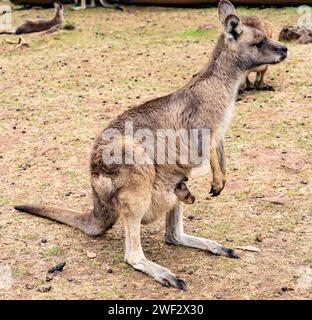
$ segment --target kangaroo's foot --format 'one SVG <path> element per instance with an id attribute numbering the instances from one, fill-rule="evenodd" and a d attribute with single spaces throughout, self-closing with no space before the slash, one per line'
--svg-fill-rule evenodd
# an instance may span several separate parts
<path id="1" fill-rule="evenodd" d="M 247 86 L 246 86 L 244 90 L 247 91 L 251 91 L 255 90 L 255 86 L 251 84 Z"/>
<path id="2" fill-rule="evenodd" d="M 175 275 L 169 270 L 159 265 L 148 260 L 144 257 L 140 257 L 139 259 L 133 259 L 133 258 L 125 261 L 130 265 L 134 267 L 133 268 L 142 272 L 154 278 L 158 282 L 164 286 L 169 287 L 174 287 L 179 289 L 185 291 L 187 290 L 186 283 Z"/>
<path id="3" fill-rule="evenodd" d="M 264 83 L 260 84 L 259 84 L 255 86 L 255 89 L 261 91 L 275 91 L 274 87 L 272 85 Z"/>

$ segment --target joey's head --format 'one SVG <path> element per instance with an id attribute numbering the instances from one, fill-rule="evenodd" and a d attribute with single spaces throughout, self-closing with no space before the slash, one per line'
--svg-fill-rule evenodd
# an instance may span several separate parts
<path id="1" fill-rule="evenodd" d="M 284 60 L 287 56 L 287 47 L 278 42 L 268 38 L 264 31 L 241 23 L 240 19 L 236 14 L 234 6 L 227 0 L 221 0 L 218 7 L 219 19 L 223 26 L 224 30 L 224 38 L 225 46 L 231 51 L 231 56 L 237 64 L 237 67 L 243 71 L 247 71 L 264 64 L 275 64 Z"/>

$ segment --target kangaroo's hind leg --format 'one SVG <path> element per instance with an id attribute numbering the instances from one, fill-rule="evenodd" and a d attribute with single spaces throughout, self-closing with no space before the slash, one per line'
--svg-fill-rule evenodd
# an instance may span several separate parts
<path id="1" fill-rule="evenodd" d="M 240 258 L 232 249 L 227 248 L 215 241 L 203 238 L 192 236 L 185 234 L 183 228 L 183 219 L 182 204 L 180 203 L 167 214 L 166 223 L 166 232 L 165 239 L 168 244 L 182 245 L 209 251 L 216 255 L 220 255 L 227 256 L 233 258 Z"/>
<path id="2" fill-rule="evenodd" d="M 264 82 L 264 77 L 267 71 L 268 67 L 267 65 L 265 69 L 261 71 L 256 73 L 255 87 L 257 90 L 274 91 L 274 87 L 271 85 Z"/>
<path id="3" fill-rule="evenodd" d="M 185 290 L 187 289 L 184 281 L 180 279 L 169 270 L 155 263 L 148 260 L 145 256 L 142 248 L 140 231 L 142 219 L 151 207 L 152 195 L 152 183 L 148 177 L 148 175 L 144 175 L 143 171 L 148 169 L 143 168 L 140 174 L 134 173 L 129 171 L 124 173 L 127 178 L 128 185 L 121 188 L 116 201 L 116 208 L 120 215 L 124 219 L 125 237 L 125 261 L 135 269 L 140 271 L 154 278 L 158 282 L 165 286 L 170 287 L 170 286 Z"/>
<path id="4" fill-rule="evenodd" d="M 124 217 L 126 251 L 125 256 L 125 261 L 135 269 L 140 271 L 154 278 L 158 282 L 165 286 L 170 287 L 170 286 L 178 288 L 182 290 L 186 290 L 186 285 L 184 281 L 176 276 L 169 270 L 153 262 L 148 260 L 145 256 L 142 248 L 140 236 L 141 218 L 139 215 L 129 215 Z"/>

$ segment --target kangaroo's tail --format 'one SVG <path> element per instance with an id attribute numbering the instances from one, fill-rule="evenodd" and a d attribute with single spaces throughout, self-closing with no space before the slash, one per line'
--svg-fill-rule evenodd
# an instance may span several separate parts
<path id="1" fill-rule="evenodd" d="M 79 212 L 56 207 L 49 207 L 42 205 L 29 205 L 19 205 L 15 206 L 16 210 L 36 215 L 60 222 L 78 229 L 89 235 L 98 235 L 102 233 L 107 229 L 113 225 L 117 221 L 116 213 L 111 209 L 107 207 L 96 207 L 83 213 Z"/>

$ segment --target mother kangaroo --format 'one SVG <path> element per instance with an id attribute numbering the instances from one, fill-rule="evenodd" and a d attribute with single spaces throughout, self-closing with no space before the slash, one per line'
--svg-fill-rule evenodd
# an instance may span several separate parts
<path id="1" fill-rule="evenodd" d="M 136 269 L 147 274 L 163 285 L 186 290 L 186 283 L 169 270 L 147 259 L 142 250 L 140 235 L 141 223 L 149 223 L 160 217 L 166 217 L 166 230 L 165 239 L 167 243 L 192 247 L 209 251 L 215 254 L 238 258 L 234 251 L 214 241 L 185 234 L 183 228 L 182 204 L 174 193 L 176 184 L 192 174 L 190 173 L 199 165 L 191 162 L 185 164 L 180 161 L 172 162 L 138 161 L 130 164 L 116 161 L 105 161 L 120 149 L 124 160 L 130 150 L 141 160 L 149 160 L 146 151 L 138 141 L 132 139 L 126 129 L 126 123 L 132 123 L 134 133 L 144 129 L 156 135 L 158 130 L 191 130 L 199 128 L 209 129 L 210 133 L 209 141 L 210 157 L 213 179 L 211 192 L 216 196 L 223 189 L 225 181 L 225 167 L 223 143 L 223 136 L 231 120 L 239 85 L 246 76 L 249 71 L 261 65 L 275 64 L 284 60 L 287 55 L 287 48 L 278 42 L 268 38 L 261 30 L 241 24 L 233 6 L 228 0 L 221 0 L 218 7 L 219 19 L 224 29 L 206 67 L 183 87 L 171 94 L 148 102 L 128 110 L 116 118 L 96 140 L 91 156 L 91 181 L 93 196 L 93 208 L 84 213 L 39 205 L 21 205 L 14 207 L 18 210 L 46 217 L 77 228 L 90 235 L 97 235 L 114 225 L 118 217 L 123 217 L 125 232 L 125 261 Z M 118 132 L 122 134 L 116 139 L 112 136 L 108 139 L 112 132 Z M 115 148 L 112 152 L 112 140 Z M 168 160 L 168 151 L 164 157 Z"/>

